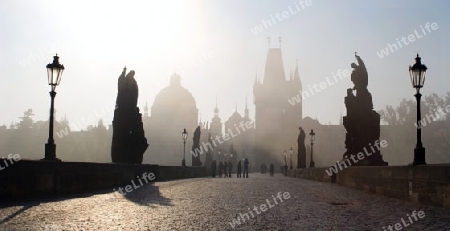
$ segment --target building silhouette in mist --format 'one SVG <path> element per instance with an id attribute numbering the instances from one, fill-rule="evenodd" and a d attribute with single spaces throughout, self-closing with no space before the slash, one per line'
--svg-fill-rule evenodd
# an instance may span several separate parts
<path id="1" fill-rule="evenodd" d="M 314 143 L 314 161 L 317 166 L 329 166 L 340 160 L 345 150 L 344 144 L 346 131 L 342 122 L 342 115 L 336 115 L 340 119 L 340 124 L 322 124 L 316 119 L 303 115 L 303 107 L 302 102 L 291 105 L 288 100 L 297 95 L 302 89 L 301 71 L 296 61 L 295 70 L 286 74 L 283 61 L 281 48 L 269 48 L 267 53 L 263 76 L 255 76 L 253 88 L 255 111 L 254 122 L 249 114 L 248 106 L 245 101 L 244 113 L 240 114 L 237 107 L 230 117 L 224 116 L 220 117 L 217 101 L 214 109 L 214 116 L 206 122 L 199 121 L 196 102 L 191 93 L 180 85 L 181 80 L 179 74 L 174 74 L 170 80 L 170 85 L 162 90 L 156 97 L 150 111 L 146 104 L 144 110 L 143 121 L 146 136 L 150 145 L 144 156 L 144 163 L 180 166 L 183 153 L 183 145 L 181 134 L 183 127 L 188 130 L 189 136 L 186 142 L 186 163 L 191 163 L 191 153 L 193 132 L 198 125 L 201 129 L 200 146 L 208 142 L 208 133 L 213 140 L 218 134 L 221 138 L 230 128 L 234 134 L 241 121 L 249 121 L 253 122 L 253 127 L 221 144 L 213 145 L 212 159 L 218 160 L 218 148 L 222 151 L 222 159 L 225 152 L 230 153 L 231 143 L 237 154 L 236 159 L 241 159 L 244 155 L 249 158 L 251 166 L 258 168 L 261 164 L 284 163 L 283 153 L 285 149 L 288 155 L 291 146 L 295 150 L 292 156 L 292 162 L 295 168 L 297 161 L 297 139 L 300 125 L 306 131 L 306 164 L 310 162 L 309 130 L 314 129 L 316 136 Z M 381 125 L 381 139 L 386 139 L 389 144 L 393 143 L 397 145 L 389 145 L 383 152 L 386 160 L 394 164 L 403 164 L 410 159 L 410 137 L 403 137 L 398 126 Z M 444 154 L 446 149 L 442 145 L 438 145 L 442 150 L 437 150 L 440 154 L 435 160 L 445 161 Z M 436 138 L 431 135 L 424 135 L 425 143 L 433 143 Z M 432 127 L 440 127 L 439 122 L 435 122 L 425 128 L 424 132 L 432 131 Z M 200 156 L 200 161 L 205 162 L 206 156 L 206 149 Z M 407 134 L 413 134 L 414 126 L 402 125 L 413 130 Z M 328 105 L 315 105 L 323 108 Z M 351 88 L 351 81 L 347 82 Z M 237 104 L 244 105 L 244 101 Z M 228 118 L 225 122 L 222 118 Z M 314 97 L 323 97 L 318 95 Z M 435 147 L 431 145 L 430 149 Z"/>
<path id="2" fill-rule="evenodd" d="M 181 161 L 183 157 L 183 144 L 181 134 L 184 127 L 188 131 L 189 135 L 186 141 L 186 163 L 191 163 L 191 156 L 190 152 L 192 145 L 192 139 L 194 131 L 198 125 L 198 111 L 195 100 L 191 93 L 181 85 L 181 78 L 179 74 L 175 73 L 170 78 L 170 84 L 159 92 L 154 101 L 150 114 L 147 105 L 144 109 L 144 113 L 143 120 L 145 133 L 148 138 L 149 147 L 144 155 L 144 163 L 154 163 L 164 165 L 181 165 Z"/>
<path id="3" fill-rule="evenodd" d="M 292 137 L 297 137 L 298 129 L 302 119 L 302 102 L 294 105 L 289 104 L 288 99 L 298 94 L 302 89 L 302 85 L 299 74 L 298 63 L 296 65 L 294 73 L 290 73 L 289 79 L 286 78 L 281 48 L 269 48 L 267 55 L 266 60 L 263 78 L 259 79 L 256 75 L 253 88 L 255 111 L 255 125 L 256 129 L 255 140 L 258 154 L 263 160 L 270 157 L 277 157 L 277 155 L 290 147 L 296 147 L 296 140 Z"/>
<path id="4" fill-rule="evenodd" d="M 224 146 L 229 154 L 233 149 L 236 153 L 233 157 L 233 165 L 236 166 L 238 160 L 243 158 L 245 151 L 245 156 L 252 160 L 250 161 L 253 167 L 255 160 L 259 158 L 255 152 L 255 136 L 254 121 L 250 118 L 247 104 L 246 102 L 244 112 L 244 117 L 239 113 L 236 104 L 235 110 L 233 113 L 225 123 L 225 131 L 230 136 L 230 140 L 224 142 Z"/>

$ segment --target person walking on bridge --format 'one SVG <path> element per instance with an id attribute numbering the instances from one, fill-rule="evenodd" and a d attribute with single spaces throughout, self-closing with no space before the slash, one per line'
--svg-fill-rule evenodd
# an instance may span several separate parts
<path id="1" fill-rule="evenodd" d="M 248 177 L 248 171 L 249 163 L 248 158 L 245 158 L 244 163 L 244 170 L 243 177 L 249 178 Z"/>

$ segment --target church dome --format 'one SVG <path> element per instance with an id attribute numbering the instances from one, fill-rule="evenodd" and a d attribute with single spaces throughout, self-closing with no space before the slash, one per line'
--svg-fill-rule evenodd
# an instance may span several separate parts
<path id="1" fill-rule="evenodd" d="M 155 98 L 155 100 L 152 106 L 152 116 L 157 116 L 162 114 L 171 113 L 169 114 L 178 113 L 192 113 L 197 112 L 196 103 L 194 98 L 188 90 L 181 86 L 180 81 L 180 76 L 175 73 L 171 78 L 170 85 L 162 90 L 160 92 Z"/>

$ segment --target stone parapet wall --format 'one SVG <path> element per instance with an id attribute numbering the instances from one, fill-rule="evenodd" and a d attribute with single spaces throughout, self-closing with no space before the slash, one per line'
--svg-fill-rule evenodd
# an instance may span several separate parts
<path id="1" fill-rule="evenodd" d="M 330 168 L 310 168 L 290 170 L 287 176 L 325 182 L 335 182 L 341 185 L 387 196 L 412 201 L 418 203 L 450 208 L 450 165 L 427 165 L 425 166 L 367 166 L 357 167 L 353 166 L 345 169 L 330 177 L 326 172 Z"/>
<path id="2" fill-rule="evenodd" d="M 14 198 L 51 197 L 81 193 L 86 193 L 98 190 L 112 190 L 121 186 L 130 185 L 132 181 L 138 182 L 138 176 L 141 177 L 145 173 L 153 173 L 156 178 L 154 181 L 161 181 L 210 176 L 209 169 L 202 167 L 165 166 L 142 164 L 121 164 L 99 163 L 67 162 L 33 161 L 35 160 L 21 160 L 0 171 L 0 199 L 6 200 Z"/>

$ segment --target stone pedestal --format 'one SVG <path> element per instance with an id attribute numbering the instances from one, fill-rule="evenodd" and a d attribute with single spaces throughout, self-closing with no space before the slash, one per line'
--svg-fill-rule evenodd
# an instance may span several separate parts
<path id="1" fill-rule="evenodd" d="M 359 56 L 355 55 L 358 61 L 359 65 L 353 63 L 352 66 L 354 69 L 352 73 L 351 79 L 355 85 L 354 88 L 347 89 L 347 95 L 345 98 L 345 103 L 347 110 L 347 116 L 343 116 L 343 124 L 347 131 L 345 144 L 347 149 L 343 156 L 344 160 L 347 158 L 353 160 L 349 162 L 353 165 L 360 166 L 386 166 L 389 164 L 383 160 L 380 150 L 380 115 L 373 110 L 371 93 L 367 89 L 367 71 L 362 61 Z M 355 157 L 361 152 L 364 154 L 364 158 L 360 159 Z M 350 158 L 353 154 L 353 159 Z M 354 90 L 356 94 L 353 93 Z"/>

